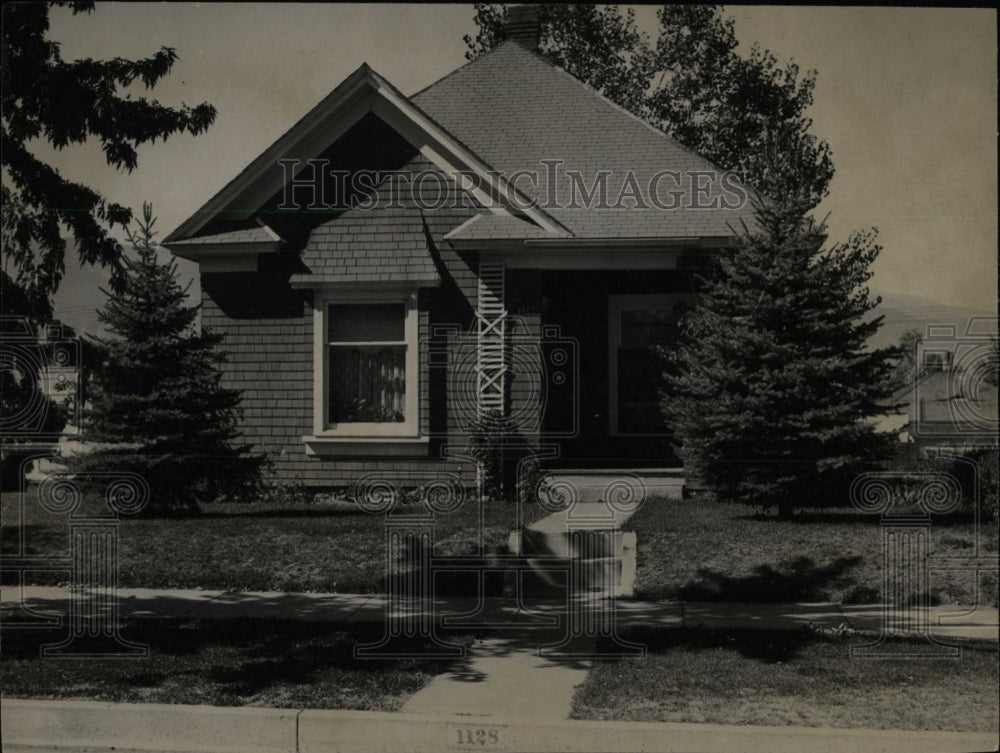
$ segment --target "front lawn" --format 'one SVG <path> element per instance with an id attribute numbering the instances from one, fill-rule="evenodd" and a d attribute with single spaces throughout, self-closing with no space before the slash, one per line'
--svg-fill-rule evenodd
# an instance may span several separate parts
<path id="1" fill-rule="evenodd" d="M 648 645 L 647 657 L 595 662 L 585 682 L 575 691 L 573 717 L 582 719 L 735 724 L 816 726 L 985 732 L 998 730 L 998 665 L 996 644 L 964 642 L 958 659 L 851 659 L 850 643 L 871 641 L 857 636 L 824 637 L 807 630 L 780 632 L 645 629 L 626 632 L 623 638 Z"/>
<path id="2" fill-rule="evenodd" d="M 131 622 L 122 629 L 123 638 L 151 646 L 149 658 L 40 658 L 39 646 L 62 638 L 62 631 L 25 630 L 5 637 L 0 654 L 3 690 L 6 697 L 235 706 L 249 705 L 294 708 L 320 708 L 393 711 L 449 665 L 447 661 L 426 659 L 356 660 L 353 656 L 353 642 L 369 643 L 382 638 L 383 624 L 340 626 L 326 623 L 244 619 L 204 622 L 150 619 Z M 427 649 L 427 642 L 412 640 L 413 650 Z M 459 636 L 448 641 L 469 643 L 469 636 Z"/>
<path id="3" fill-rule="evenodd" d="M 711 502 L 696 498 L 677 501 L 650 499 L 625 526 L 637 532 L 637 569 L 636 598 L 655 600 L 715 601 L 763 603 L 804 602 L 874 603 L 881 602 L 882 572 L 882 542 L 878 516 L 866 516 L 851 508 L 801 513 L 793 521 L 781 521 L 772 516 L 758 515 L 746 506 Z M 975 604 L 975 572 L 955 570 L 930 572 L 930 602 L 936 604 Z M 931 520 L 931 538 L 934 553 L 969 554 L 975 549 L 976 533 L 971 522 Z M 997 579 L 994 572 L 980 573 L 981 603 L 997 606 Z M 981 553 L 997 553 L 996 524 L 980 526 L 979 539 Z"/>
<path id="4" fill-rule="evenodd" d="M 189 518 L 121 518 L 119 538 L 119 585 L 123 587 L 222 589 L 307 592 L 384 593 L 386 558 L 384 516 L 366 514 L 346 502 L 328 502 L 308 504 L 262 505 L 206 505 L 202 516 Z M 487 504 L 484 525 L 480 525 L 478 505 L 466 502 L 456 513 L 435 515 L 435 551 L 443 555 L 475 553 L 481 527 L 487 553 L 496 552 L 516 525 L 516 506 L 508 504 Z M 50 514 L 40 507 L 34 489 L 29 487 L 24 500 L 25 554 L 68 554 L 69 548 L 67 517 Z M 0 545 L 3 555 L 17 552 L 21 502 L 20 493 L 3 493 L 0 503 Z M 38 585 L 68 582 L 68 573 L 39 573 L 30 575 L 26 582 Z M 526 514 L 531 521 L 543 514 L 537 507 L 530 507 Z M 86 500 L 84 504 L 100 507 L 96 500 Z"/>

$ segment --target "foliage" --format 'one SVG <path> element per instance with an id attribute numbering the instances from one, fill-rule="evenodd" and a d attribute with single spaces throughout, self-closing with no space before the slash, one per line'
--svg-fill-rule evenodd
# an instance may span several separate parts
<path id="1" fill-rule="evenodd" d="M 3 362 L 0 366 L 0 411 L 3 417 L 2 437 L 0 441 L 0 484 L 4 490 L 19 488 L 21 480 L 22 461 L 29 457 L 41 455 L 45 444 L 55 446 L 54 436 L 64 428 L 67 420 L 67 413 L 62 399 L 56 400 L 45 395 L 42 388 L 43 376 L 40 369 L 47 359 L 44 345 L 39 339 L 31 321 L 19 315 L 27 308 L 27 301 L 23 291 L 17 287 L 4 271 L 0 269 L 0 338 L 4 343 L 2 351 Z M 39 435 L 47 437 L 44 443 L 39 442 Z"/>
<path id="2" fill-rule="evenodd" d="M 2 125 L 0 145 L 3 154 L 2 219 L 3 254 L 13 282 L 25 291 L 28 310 L 21 312 L 45 321 L 51 316 L 51 298 L 63 276 L 66 240 L 61 233 L 63 226 L 71 230 L 82 263 L 112 267 L 112 287 L 123 285 L 126 269 L 121 244 L 109 233 L 114 227 L 126 228 L 132 218 L 130 209 L 106 200 L 94 189 L 66 178 L 31 152 L 29 143 L 40 138 L 58 150 L 96 138 L 110 166 L 130 172 L 137 167 L 137 146 L 178 133 L 202 134 L 213 122 L 216 112 L 210 104 L 171 108 L 128 90 L 141 84 L 148 91 L 170 72 L 178 56 L 173 48 L 164 47 L 150 57 L 134 61 L 120 58 L 104 61 L 89 58 L 67 62 L 61 57 L 59 44 L 46 38 L 52 8 L 66 7 L 75 15 L 92 12 L 93 2 L 15 2 L 4 6 L 2 38 Z"/>
<path id="3" fill-rule="evenodd" d="M 738 55 L 733 19 L 724 16 L 721 6 L 665 5 L 658 12 L 658 38 L 654 44 L 636 28 L 633 10 L 609 6 L 579 4 L 537 5 L 541 25 L 540 54 L 627 110 L 644 119 L 724 169 L 742 173 L 748 184 L 798 215 L 813 209 L 825 196 L 834 171 L 829 146 L 809 132 L 813 121 L 805 114 L 813 100 L 816 71 L 802 72 L 794 62 L 780 63 L 775 54 L 754 44 L 747 56 Z M 477 36 L 465 36 L 470 61 L 489 51 L 504 40 L 507 5 L 481 4 L 476 6 Z"/>
<path id="4" fill-rule="evenodd" d="M 743 229 L 732 249 L 720 254 L 710 275 L 703 279 L 703 303 L 685 318 L 680 344 L 662 352 L 668 363 L 663 409 L 680 445 L 677 449 L 686 466 L 721 499 L 777 510 L 785 518 L 795 509 L 823 503 L 821 489 L 838 488 L 852 465 L 868 458 L 883 456 L 890 440 L 872 426 L 893 391 L 891 381 L 893 348 L 870 350 L 865 343 L 881 324 L 881 317 L 867 318 L 880 300 L 869 295 L 870 267 L 880 251 L 874 232 L 853 234 L 848 242 L 824 249 L 825 227 L 759 207 L 755 230 Z"/>
<path id="5" fill-rule="evenodd" d="M 488 497 L 494 499 L 502 499 L 504 488 L 504 446 L 511 429 L 502 412 L 493 410 L 488 412 L 478 420 L 471 434 L 471 453 L 476 460 L 481 478 L 482 492 Z"/>
<path id="6" fill-rule="evenodd" d="M 966 512 L 971 513 L 973 508 L 970 502 L 978 498 L 981 523 L 993 526 L 993 536 L 996 537 L 996 526 L 1000 520 L 1000 500 L 1000 458 L 995 448 L 985 448 L 977 450 L 970 450 L 962 453 L 962 457 L 966 462 L 959 460 L 954 461 L 950 470 L 957 476 L 962 486 Z"/>
<path id="7" fill-rule="evenodd" d="M 157 511 L 195 511 L 198 501 L 254 496 L 259 489 L 263 456 L 251 455 L 249 446 L 232 444 L 238 435 L 240 392 L 221 386 L 221 368 L 226 356 L 218 349 L 222 337 L 207 331 L 194 331 L 199 305 L 185 305 L 188 291 L 177 282 L 175 260 L 161 265 L 157 259 L 151 206 L 146 203 L 138 230 L 128 234 L 137 258 L 125 258 L 126 273 L 121 292 L 113 293 L 98 314 L 112 336 L 94 340 L 104 350 L 104 359 L 95 370 L 85 418 L 84 441 L 98 444 L 92 452 L 70 458 L 71 471 L 124 470 L 140 473 L 152 488 L 151 508 Z"/>
<path id="8" fill-rule="evenodd" d="M 896 363 L 891 377 L 894 387 L 898 390 L 913 386 L 917 378 L 923 374 L 925 369 L 918 369 L 917 359 L 919 346 L 922 341 L 922 335 L 918 329 L 914 328 L 908 330 L 901 335 L 897 346 L 898 350 Z"/>
<path id="9" fill-rule="evenodd" d="M 498 410 L 489 410 L 478 420 L 471 434 L 471 453 L 477 462 L 482 481 L 482 491 L 488 498 L 496 500 L 507 499 L 512 501 L 516 499 L 534 501 L 534 486 L 537 482 L 539 471 L 537 461 L 533 458 L 529 442 L 520 433 L 515 422 Z M 525 468 L 526 474 L 519 477 L 519 471 L 522 461 L 527 464 Z"/>
<path id="10" fill-rule="evenodd" d="M 298 507 L 312 504 L 317 496 L 299 481 L 283 481 L 272 478 L 266 483 L 262 483 L 259 493 L 251 500 L 260 505 L 277 508 L 288 507 Z M 250 501 L 249 497 L 237 501 Z"/>

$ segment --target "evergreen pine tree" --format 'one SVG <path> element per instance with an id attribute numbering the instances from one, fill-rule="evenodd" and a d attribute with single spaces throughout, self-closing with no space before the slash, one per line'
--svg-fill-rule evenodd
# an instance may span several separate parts
<path id="1" fill-rule="evenodd" d="M 144 476 L 153 492 L 148 510 L 197 512 L 197 502 L 253 494 L 259 486 L 262 457 L 251 453 L 248 445 L 236 445 L 240 392 L 222 386 L 220 367 L 226 356 L 219 349 L 221 336 L 196 328 L 199 305 L 186 305 L 187 289 L 178 283 L 174 259 L 163 265 L 157 260 L 152 206 L 145 204 L 137 232 L 127 231 L 136 259 L 127 258 L 123 290 L 110 294 L 98 317 L 112 336 L 94 338 L 103 356 L 92 374 L 84 423 L 84 441 L 95 444 L 95 451 L 68 459 L 71 470 L 132 471 Z"/>
<path id="2" fill-rule="evenodd" d="M 841 474 L 859 460 L 880 456 L 888 439 L 876 431 L 872 419 L 886 411 L 885 403 L 892 394 L 895 348 L 870 350 L 865 343 L 881 324 L 882 317 L 868 316 L 881 300 L 871 296 L 866 284 L 871 276 L 870 266 L 880 252 L 875 231 L 853 234 L 848 241 L 825 249 L 825 226 L 793 215 L 758 207 L 756 227 L 739 232 L 733 247 L 720 255 L 702 282 L 701 303 L 684 320 L 682 342 L 662 351 L 668 362 L 662 407 L 679 443 L 678 449 L 687 469 L 721 499 L 779 510 L 780 517 L 791 517 L 793 509 L 845 501 Z"/>

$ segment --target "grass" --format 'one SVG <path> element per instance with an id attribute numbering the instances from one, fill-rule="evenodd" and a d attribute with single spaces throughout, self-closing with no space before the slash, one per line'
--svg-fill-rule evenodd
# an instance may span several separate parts
<path id="1" fill-rule="evenodd" d="M 874 603 L 881 601 L 881 534 L 878 518 L 845 509 L 803 514 L 791 522 L 755 514 L 746 507 L 693 500 L 675 501 L 650 499 L 625 526 L 638 533 L 637 597 L 651 600 Z M 121 519 L 119 539 L 119 586 L 129 587 L 358 593 L 383 593 L 386 556 L 384 517 L 363 513 L 346 503 L 211 505 L 197 518 Z M 19 531 L 24 530 L 24 554 L 68 554 L 69 547 L 67 517 L 44 511 L 33 488 L 29 488 L 23 501 L 23 526 L 19 493 L 4 493 L 0 499 L 0 551 L 7 556 L 17 553 Z M 499 551 L 517 524 L 515 505 L 488 504 L 481 524 L 477 505 L 467 504 L 454 513 L 435 517 L 435 552 L 439 554 L 475 554 L 481 528 L 487 557 Z M 931 572 L 928 599 L 937 604 L 974 604 L 976 597 L 976 572 L 958 570 Z M 976 549 L 976 533 L 971 522 L 934 520 L 930 531 L 934 551 L 968 555 Z M 978 574 L 981 603 L 997 605 L 997 574 L 987 571 Z M 458 594 L 474 583 L 441 573 L 436 581 L 443 592 Z M 996 526 L 984 526 L 979 535 L 980 554 L 997 552 Z M 69 573 L 33 573 L 27 582 L 40 585 L 68 582 Z M 533 505 L 525 511 L 526 523 L 543 514 Z"/>
<path id="2" fill-rule="evenodd" d="M 757 515 L 745 506 L 711 502 L 697 498 L 681 501 L 649 500 L 625 526 L 637 532 L 637 598 L 656 600 L 719 601 L 760 603 L 804 602 L 875 603 L 881 601 L 882 575 L 882 549 L 880 524 L 877 516 L 866 516 L 851 508 L 799 514 L 793 521 L 781 521 L 771 516 Z M 922 596 L 934 604 L 976 604 L 976 573 L 972 571 L 931 571 L 929 593 Z M 976 545 L 977 533 L 972 522 L 934 519 L 931 524 L 932 553 L 968 555 Z M 997 605 L 997 580 L 994 572 L 979 572 L 980 603 Z M 981 554 L 997 552 L 997 530 L 995 524 L 982 526 L 978 534 Z"/>
<path id="3" fill-rule="evenodd" d="M 123 587 L 186 588 L 307 592 L 383 593 L 386 556 L 384 517 L 365 513 L 344 502 L 306 504 L 205 505 L 203 516 L 188 518 L 121 518 L 119 537 L 119 585 Z M 50 514 L 39 505 L 34 487 L 24 493 L 22 526 L 20 493 L 4 493 L 0 499 L 0 550 L 5 555 L 17 554 L 19 531 L 24 530 L 24 554 L 69 554 L 68 516 Z M 487 556 L 503 546 L 509 532 L 517 526 L 515 505 L 488 503 L 481 526 L 477 504 L 466 503 L 456 513 L 435 515 L 435 552 L 442 554 L 476 554 L 481 528 Z M 33 573 L 26 581 L 39 586 L 69 581 L 69 573 Z M 536 507 L 529 507 L 525 514 L 532 521 L 543 513 Z M 97 510 L 101 503 L 86 499 L 85 504 Z"/>
<path id="4" fill-rule="evenodd" d="M 648 645 L 647 657 L 597 662 L 574 696 L 573 717 L 583 719 L 771 725 L 787 725 L 984 732 L 998 730 L 998 666 L 996 644 L 964 643 L 960 658 L 944 660 L 894 660 L 852 659 L 849 652 L 850 643 L 862 641 L 856 637 L 824 637 L 807 630 L 785 632 L 668 630 L 652 629 L 627 632 L 623 638 Z"/>
<path id="5" fill-rule="evenodd" d="M 447 661 L 427 659 L 354 660 L 352 645 L 381 639 L 382 624 L 342 626 L 322 623 L 245 619 L 195 623 L 189 620 L 147 620 L 134 621 L 123 628 L 122 637 L 150 645 L 149 658 L 40 658 L 39 645 L 59 639 L 61 634 L 35 630 L 20 631 L 16 640 L 4 640 L 0 656 L 5 697 L 47 699 L 85 699 L 115 702 L 138 702 L 227 706 L 259 706 L 394 711 L 448 665 Z M 449 641 L 469 642 L 469 636 L 460 636 Z M 424 644 L 414 639 L 413 649 L 424 648 Z"/>

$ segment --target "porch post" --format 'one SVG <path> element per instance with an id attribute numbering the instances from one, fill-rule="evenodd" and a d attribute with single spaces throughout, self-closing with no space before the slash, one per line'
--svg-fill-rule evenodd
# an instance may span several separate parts
<path id="1" fill-rule="evenodd" d="M 482 418 L 489 410 L 505 411 L 505 374 L 507 369 L 505 355 L 505 321 L 507 314 L 505 307 L 505 267 L 503 263 L 479 263 L 477 319 L 477 385 L 478 415 Z"/>

